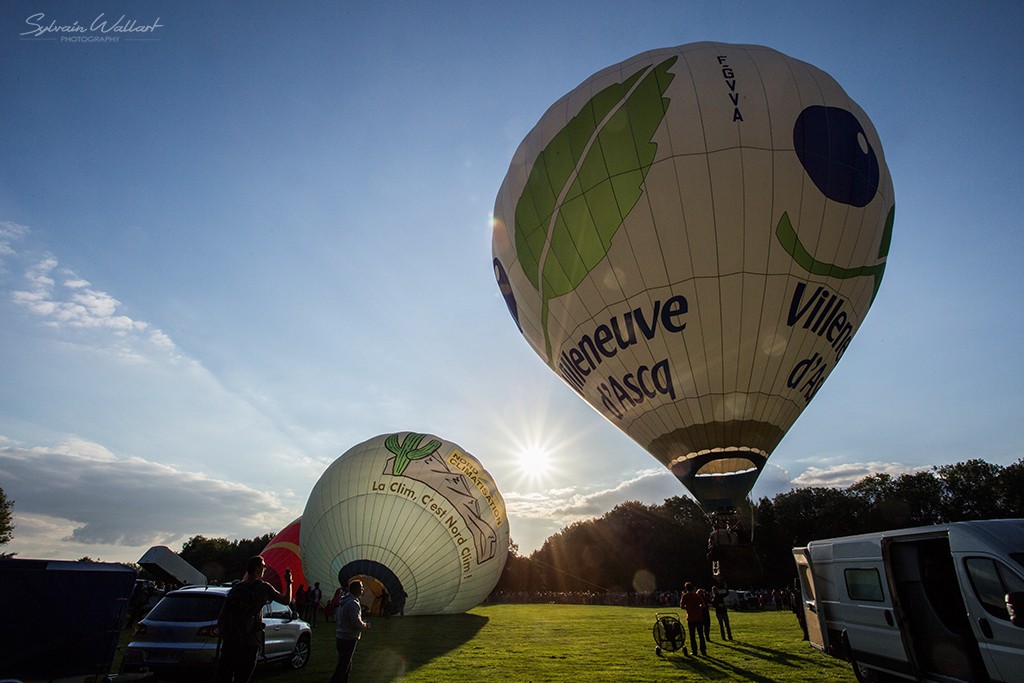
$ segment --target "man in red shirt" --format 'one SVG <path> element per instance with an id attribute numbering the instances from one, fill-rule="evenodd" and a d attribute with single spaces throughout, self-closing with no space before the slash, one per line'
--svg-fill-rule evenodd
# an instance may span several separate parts
<path id="1" fill-rule="evenodd" d="M 686 611 L 692 652 L 696 654 L 698 650 L 697 644 L 699 636 L 700 651 L 701 655 L 707 655 L 706 644 L 703 631 L 704 611 L 706 607 L 705 601 L 694 588 L 691 582 L 686 582 L 684 586 L 685 590 L 680 602 L 680 607 Z"/>

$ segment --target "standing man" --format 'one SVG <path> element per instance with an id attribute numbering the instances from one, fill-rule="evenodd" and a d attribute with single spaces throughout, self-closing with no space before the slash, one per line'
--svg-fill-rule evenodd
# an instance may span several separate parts
<path id="1" fill-rule="evenodd" d="M 292 575 L 290 569 L 286 569 L 284 574 L 285 594 L 281 594 L 270 584 L 262 580 L 265 564 L 262 556 L 254 556 L 248 560 L 242 581 L 235 585 L 228 593 L 218 621 L 220 637 L 216 679 L 217 683 L 248 683 L 251 679 L 264 638 L 262 615 L 263 607 L 272 600 L 290 605 L 292 594 Z"/>
<path id="2" fill-rule="evenodd" d="M 408 595 L 401 587 L 396 596 L 396 601 L 395 610 L 399 616 L 404 616 L 404 611 L 406 602 Z"/>
<path id="3" fill-rule="evenodd" d="M 710 634 L 711 624 L 710 608 L 708 595 L 703 588 L 698 588 L 697 593 L 704 602 L 704 606 L 702 610 L 702 630 L 706 642 L 711 642 Z"/>
<path id="4" fill-rule="evenodd" d="M 329 683 L 348 683 L 354 652 L 362 631 L 371 626 L 362 619 L 362 608 L 358 598 L 363 594 L 363 584 L 357 580 L 353 580 L 348 587 L 349 592 L 342 599 L 336 610 L 336 646 L 338 653 L 338 663 Z"/>
<path id="5" fill-rule="evenodd" d="M 316 626 L 317 616 L 322 607 L 322 593 L 319 582 L 315 582 L 313 588 L 309 593 L 309 599 L 311 615 L 310 623 L 312 628 Z"/>
<path id="6" fill-rule="evenodd" d="M 686 582 L 684 586 L 685 590 L 680 602 L 680 607 L 686 611 L 687 617 L 687 622 L 691 644 L 691 650 L 695 655 L 698 650 L 697 643 L 699 638 L 701 655 L 707 656 L 706 643 L 703 630 L 704 620 L 704 611 L 706 607 L 706 603 L 693 587 L 692 582 Z"/>
<path id="7" fill-rule="evenodd" d="M 728 593 L 727 589 L 720 589 L 716 586 L 712 586 L 711 593 L 710 604 L 714 608 L 716 616 L 720 629 L 721 636 L 723 640 L 732 640 L 731 629 L 728 614 L 728 609 L 725 603 L 725 597 Z"/>
<path id="8" fill-rule="evenodd" d="M 303 620 L 307 620 L 307 612 L 309 591 L 306 585 L 304 584 L 297 589 L 295 596 L 295 607 L 299 615 Z"/>
<path id="9" fill-rule="evenodd" d="M 797 618 L 798 622 L 803 634 L 803 640 L 809 640 L 809 633 L 804 610 L 804 603 L 801 589 L 799 583 L 799 578 L 793 579 L 793 585 L 789 588 L 791 604 L 791 608 Z"/>

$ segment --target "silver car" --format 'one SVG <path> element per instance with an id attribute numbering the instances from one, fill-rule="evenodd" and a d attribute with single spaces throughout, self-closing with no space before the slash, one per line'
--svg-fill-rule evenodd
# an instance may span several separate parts
<path id="1" fill-rule="evenodd" d="M 167 593 L 139 623 L 125 651 L 121 673 L 195 669 L 215 667 L 218 651 L 219 631 L 217 621 L 230 587 L 210 586 L 191 586 Z M 262 618 L 265 624 L 265 640 L 258 662 L 280 662 L 292 669 L 301 669 L 309 662 L 311 637 L 310 626 L 288 606 L 275 601 L 264 606 Z"/>

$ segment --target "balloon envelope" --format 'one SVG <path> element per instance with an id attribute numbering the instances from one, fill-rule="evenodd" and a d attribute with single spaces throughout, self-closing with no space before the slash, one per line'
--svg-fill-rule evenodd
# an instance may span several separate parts
<path id="1" fill-rule="evenodd" d="M 272 584 L 280 593 L 284 591 L 283 577 L 286 569 L 290 569 L 292 573 L 293 585 L 296 590 L 307 583 L 302 567 L 299 542 L 300 538 L 301 517 L 294 520 L 277 534 L 268 544 L 260 554 L 264 559 L 266 569 L 263 579 Z"/>
<path id="2" fill-rule="evenodd" d="M 497 196 L 494 212 L 493 263 L 500 291 L 521 333 L 546 363 L 588 403 L 672 470 L 708 511 L 734 508 L 747 494 L 774 449 L 831 372 L 864 319 L 884 272 L 894 214 L 894 192 L 877 133 L 864 113 L 826 72 L 766 47 L 699 43 L 645 53 L 596 73 L 553 105 L 520 144 Z"/>
<path id="3" fill-rule="evenodd" d="M 310 581 L 320 581 L 326 595 L 358 576 L 373 580 L 367 583 L 386 589 L 396 609 L 403 600 L 405 615 L 459 613 L 477 605 L 490 593 L 500 577 L 508 553 L 509 529 L 503 500 L 491 477 L 478 460 L 454 443 L 429 435 L 406 432 L 377 436 L 350 449 L 330 465 L 313 488 L 302 517 L 301 544 L 303 567 Z"/>

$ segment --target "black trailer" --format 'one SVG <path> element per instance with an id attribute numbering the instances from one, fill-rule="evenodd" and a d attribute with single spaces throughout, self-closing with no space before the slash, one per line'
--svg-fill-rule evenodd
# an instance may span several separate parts
<path id="1" fill-rule="evenodd" d="M 15 559 L 0 559 L 0 605 L 4 606 L 6 618 L 0 621 L 0 677 L 26 680 L 46 680 L 82 677 L 102 680 L 110 671 L 131 595 L 138 573 L 125 565 L 110 563 Z"/>

